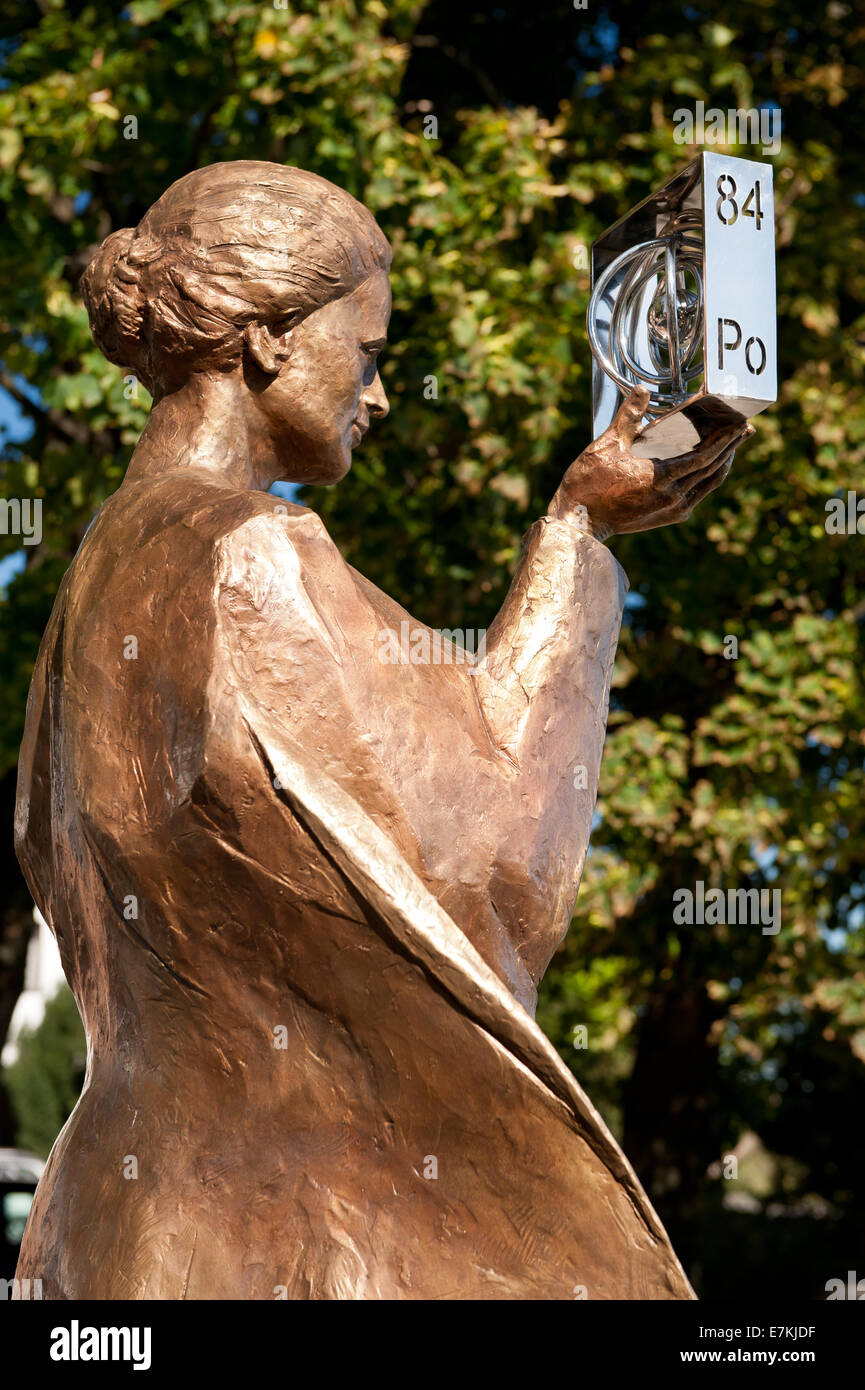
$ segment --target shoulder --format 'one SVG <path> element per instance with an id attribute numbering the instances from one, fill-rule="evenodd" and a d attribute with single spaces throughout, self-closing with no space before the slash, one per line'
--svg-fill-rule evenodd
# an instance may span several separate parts
<path id="1" fill-rule="evenodd" d="M 213 535 L 214 546 L 225 559 L 231 561 L 253 561 L 259 556 L 264 564 L 271 558 L 284 555 L 291 550 L 306 552 L 315 548 L 325 551 L 337 550 L 320 517 L 312 510 L 264 493 L 231 494 L 230 499 L 216 505 Z"/>
<path id="2" fill-rule="evenodd" d="M 306 507 L 267 492 L 229 487 L 178 471 L 156 478 L 139 478 L 125 481 L 103 506 L 88 530 L 88 537 L 129 530 L 139 549 L 154 540 L 163 545 L 169 541 L 190 544 L 197 542 L 230 548 L 253 536 L 318 537 L 330 542 L 324 524 L 315 512 Z"/>
<path id="3" fill-rule="evenodd" d="M 302 589 L 318 589 L 328 579 L 344 584 L 350 575 L 349 568 L 318 515 L 311 510 L 266 494 L 248 494 L 239 505 L 224 507 L 221 522 L 214 530 L 213 543 L 217 592 L 223 596 L 233 593 L 248 598 L 257 609 L 267 602 L 276 603 L 298 593 Z"/>
<path id="4" fill-rule="evenodd" d="M 179 610 L 183 616 L 195 611 L 206 630 L 215 618 L 233 617 L 247 625 L 258 615 L 274 622 L 275 628 L 321 626 L 322 617 L 339 610 L 357 594 L 353 574 L 319 516 L 312 510 L 269 493 L 211 485 L 178 473 L 159 479 L 126 484 L 107 502 L 86 539 L 88 569 L 103 588 L 146 595 L 149 610 Z M 206 633 L 197 624 L 188 637 L 193 642 Z"/>
<path id="5" fill-rule="evenodd" d="M 367 629 L 375 622 L 369 598 L 318 515 L 309 509 L 280 501 L 268 494 L 260 494 L 214 536 L 212 600 L 221 637 L 233 650 L 260 651 L 259 668 L 266 652 L 279 651 L 281 658 L 292 657 L 302 663 L 309 659 L 311 642 L 319 654 L 329 653 L 340 664 L 347 656 L 352 640 L 368 640 Z"/>
<path id="6" fill-rule="evenodd" d="M 208 573 L 219 585 L 253 583 L 258 587 L 271 574 L 279 573 L 284 580 L 302 567 L 344 563 L 319 516 L 310 509 L 270 493 L 211 485 L 178 473 L 156 480 L 139 480 L 131 486 L 124 485 L 108 502 L 94 525 L 89 549 L 99 549 L 103 566 L 105 551 L 117 551 L 121 565 L 130 563 L 148 566 L 158 559 L 166 585 L 174 587 L 201 583 Z"/>

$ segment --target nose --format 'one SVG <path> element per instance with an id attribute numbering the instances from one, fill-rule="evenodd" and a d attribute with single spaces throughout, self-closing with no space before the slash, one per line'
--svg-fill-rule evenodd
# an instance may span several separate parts
<path id="1" fill-rule="evenodd" d="M 362 400 L 371 418 L 383 419 L 389 414 L 389 402 L 383 387 L 379 374 L 377 370 L 370 385 L 364 389 Z"/>

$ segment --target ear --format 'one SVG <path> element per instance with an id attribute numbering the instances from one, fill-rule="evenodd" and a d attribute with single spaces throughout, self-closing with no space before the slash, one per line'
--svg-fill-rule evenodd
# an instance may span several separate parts
<path id="1" fill-rule="evenodd" d="M 292 345 L 292 329 L 282 330 L 282 326 L 263 323 L 250 323 L 244 331 L 244 340 L 251 357 L 261 371 L 270 376 L 276 376 L 290 356 Z"/>

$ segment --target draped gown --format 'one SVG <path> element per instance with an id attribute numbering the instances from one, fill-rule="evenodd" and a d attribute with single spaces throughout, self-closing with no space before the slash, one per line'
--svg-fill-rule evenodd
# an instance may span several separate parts
<path id="1" fill-rule="evenodd" d="M 427 664 L 383 659 L 385 633 L 422 626 L 345 562 L 316 514 L 263 493 L 233 490 L 181 472 L 126 481 L 99 512 L 62 583 L 33 675 L 20 766 L 15 842 L 33 896 L 53 930 L 89 1039 L 83 1095 L 54 1146 L 27 1225 L 17 1276 L 41 1278 L 46 1299 L 692 1298 L 692 1293 L 658 1219 L 612 1135 L 533 1020 L 537 984 L 569 924 L 588 843 L 626 578 L 607 548 L 561 521 L 543 518 L 529 531 L 511 591 L 478 659 Z"/>

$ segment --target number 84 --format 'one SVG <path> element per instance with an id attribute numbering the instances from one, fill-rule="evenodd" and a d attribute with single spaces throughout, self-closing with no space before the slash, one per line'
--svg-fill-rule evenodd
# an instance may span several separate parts
<path id="1" fill-rule="evenodd" d="M 736 222 L 740 212 L 736 197 L 738 191 L 736 181 L 730 174 L 722 173 L 718 178 L 716 186 L 719 196 L 716 205 L 717 217 L 726 227 Z M 761 205 L 761 186 L 758 179 L 748 193 L 741 210 L 741 215 L 755 218 L 756 229 L 760 230 L 763 217 Z M 728 205 L 731 210 L 729 217 L 724 215 L 724 205 Z"/>

